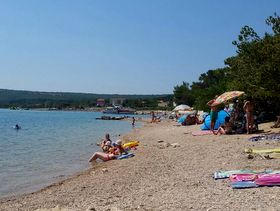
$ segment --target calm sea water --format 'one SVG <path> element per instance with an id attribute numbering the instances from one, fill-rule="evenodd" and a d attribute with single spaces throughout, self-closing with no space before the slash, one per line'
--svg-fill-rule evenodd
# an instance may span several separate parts
<path id="1" fill-rule="evenodd" d="M 127 132 L 131 130 L 131 122 L 127 121 L 109 121 L 95 120 L 103 114 L 96 112 L 74 112 L 52 111 L 34 111 L 10 110 L 0 109 L 0 197 L 2 197 L 36 190 L 65 177 L 89 167 L 88 160 L 92 153 L 100 149 L 95 144 L 103 138 L 105 133 L 110 133 L 113 140 L 118 138 L 118 135 Z M 12 129 L 15 124 L 18 124 L 23 128 L 19 130 Z"/>

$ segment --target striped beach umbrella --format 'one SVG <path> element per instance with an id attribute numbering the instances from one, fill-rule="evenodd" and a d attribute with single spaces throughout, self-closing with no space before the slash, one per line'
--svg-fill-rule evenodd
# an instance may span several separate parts
<path id="1" fill-rule="evenodd" d="M 242 95 L 245 94 L 243 91 L 228 91 L 230 92 L 226 92 L 221 95 L 217 98 L 215 100 L 211 105 L 214 106 L 221 104 L 233 99 Z"/>

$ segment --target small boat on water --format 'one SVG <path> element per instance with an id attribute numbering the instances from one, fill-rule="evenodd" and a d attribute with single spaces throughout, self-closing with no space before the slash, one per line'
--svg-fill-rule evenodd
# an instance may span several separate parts
<path id="1" fill-rule="evenodd" d="M 100 116 L 102 117 L 97 117 L 96 120 L 121 120 L 125 119 L 125 116 L 116 116 L 110 117 L 112 116 Z"/>
<path id="2" fill-rule="evenodd" d="M 127 108 L 123 108 L 116 106 L 112 107 L 107 107 L 106 110 L 103 111 L 104 114 L 135 114 L 136 110 L 135 109 Z"/>

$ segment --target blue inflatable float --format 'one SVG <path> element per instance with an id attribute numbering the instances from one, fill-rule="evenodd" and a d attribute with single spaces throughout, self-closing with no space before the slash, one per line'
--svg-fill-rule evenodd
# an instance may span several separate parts
<path id="1" fill-rule="evenodd" d="M 222 110 L 218 112 L 218 117 L 216 121 L 214 129 L 218 129 L 221 125 L 225 123 L 225 117 L 231 116 L 226 112 L 227 111 Z M 210 115 L 208 115 L 205 119 L 203 124 L 201 126 L 201 130 L 210 130 L 210 126 L 211 122 Z"/>

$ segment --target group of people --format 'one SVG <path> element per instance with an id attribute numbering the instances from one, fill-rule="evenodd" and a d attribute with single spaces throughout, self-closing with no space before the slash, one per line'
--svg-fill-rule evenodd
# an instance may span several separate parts
<path id="1" fill-rule="evenodd" d="M 118 155 L 119 156 L 123 154 L 127 154 L 127 151 L 123 148 L 121 139 L 114 142 L 110 139 L 110 135 L 106 133 L 105 137 L 99 145 L 101 147 L 102 151 L 103 152 L 95 152 L 91 157 L 88 162 L 92 162 L 98 159 L 101 159 L 102 161 L 106 161 L 114 159 L 116 159 Z"/>
<path id="2" fill-rule="evenodd" d="M 160 117 L 156 116 L 155 112 L 153 110 L 151 113 L 151 123 L 157 123 L 161 121 L 160 119 L 162 119 Z"/>
<path id="3" fill-rule="evenodd" d="M 197 113 L 193 113 L 195 114 L 190 114 L 186 116 L 185 120 L 181 123 L 183 126 L 190 125 L 200 124 L 204 123 L 200 120 L 199 119 L 197 116 Z"/>
<path id="4" fill-rule="evenodd" d="M 210 115 L 211 122 L 210 127 L 210 129 L 215 135 L 220 134 L 232 134 L 233 132 L 234 122 L 239 118 L 240 114 L 245 114 L 244 117 L 245 125 L 244 123 L 245 128 L 241 128 L 244 129 L 247 133 L 248 134 L 255 132 L 254 131 L 258 129 L 256 123 L 255 125 L 254 116 L 254 104 L 251 98 L 247 98 L 247 100 L 245 100 L 242 108 L 243 112 L 240 112 L 236 102 L 235 103 L 232 111 L 230 110 L 228 105 L 227 104 L 224 110 L 228 112 L 231 116 L 229 117 L 230 116 L 225 117 L 225 123 L 219 127 L 217 131 L 214 131 L 216 121 L 218 117 L 219 107 L 214 103 L 217 97 L 218 97 L 217 95 L 214 99 L 210 100 L 207 104 L 211 108 Z"/>

